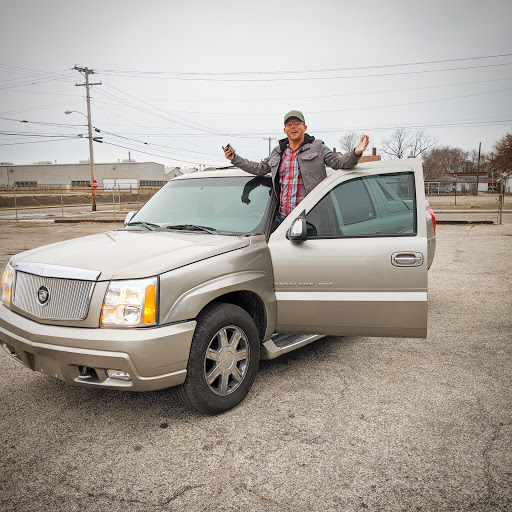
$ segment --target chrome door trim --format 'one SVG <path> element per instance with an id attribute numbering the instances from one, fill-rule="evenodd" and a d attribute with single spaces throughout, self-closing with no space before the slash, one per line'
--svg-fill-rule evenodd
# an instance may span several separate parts
<path id="1" fill-rule="evenodd" d="M 26 262 L 19 262 L 14 266 L 15 270 L 38 276 L 55 278 L 68 279 L 87 281 L 97 281 L 102 271 L 79 268 L 64 266 L 50 264 Z"/>

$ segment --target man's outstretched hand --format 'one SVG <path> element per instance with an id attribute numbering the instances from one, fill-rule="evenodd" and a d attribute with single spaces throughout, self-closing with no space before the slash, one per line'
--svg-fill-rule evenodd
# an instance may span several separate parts
<path id="1" fill-rule="evenodd" d="M 363 135 L 361 138 L 354 151 L 357 156 L 360 156 L 366 149 L 369 143 L 369 138 L 367 135 Z"/>
<path id="2" fill-rule="evenodd" d="M 224 152 L 225 158 L 226 158 L 231 161 L 233 159 L 234 155 L 234 154 L 230 148 L 222 146 L 222 148 Z"/>

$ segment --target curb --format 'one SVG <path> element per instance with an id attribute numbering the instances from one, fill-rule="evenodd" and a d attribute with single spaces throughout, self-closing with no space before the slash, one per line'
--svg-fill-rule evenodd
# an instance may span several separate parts
<path id="1" fill-rule="evenodd" d="M 437 220 L 436 218 L 436 224 L 492 224 L 490 225 L 495 224 L 495 222 L 490 220 Z"/>
<path id="2" fill-rule="evenodd" d="M 86 222 L 91 223 L 123 223 L 124 221 L 125 220 L 103 219 L 99 219 L 77 218 L 72 218 L 70 219 L 54 219 L 53 223 L 61 223 L 65 224 L 78 223 L 82 223 Z"/>

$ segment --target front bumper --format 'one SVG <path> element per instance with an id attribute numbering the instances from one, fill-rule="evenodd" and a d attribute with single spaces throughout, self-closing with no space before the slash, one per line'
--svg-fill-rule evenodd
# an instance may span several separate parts
<path id="1" fill-rule="evenodd" d="M 0 304 L 0 344 L 16 359 L 32 370 L 50 375 L 73 385 L 137 391 L 150 391 L 178 385 L 184 383 L 192 338 L 196 324 L 195 320 L 166 326 L 142 329 L 118 329 L 66 327 L 41 324 L 17 314 Z M 129 380 L 109 377 L 106 370 L 116 370 L 121 374 L 125 371 L 129 376 Z"/>

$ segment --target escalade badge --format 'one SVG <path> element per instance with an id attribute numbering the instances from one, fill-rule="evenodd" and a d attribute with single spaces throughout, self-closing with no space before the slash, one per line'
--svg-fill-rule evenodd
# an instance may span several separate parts
<path id="1" fill-rule="evenodd" d="M 37 295 L 38 301 L 41 306 L 43 306 L 47 304 L 50 297 L 50 293 L 48 289 L 44 286 L 41 286 L 38 291 Z"/>

